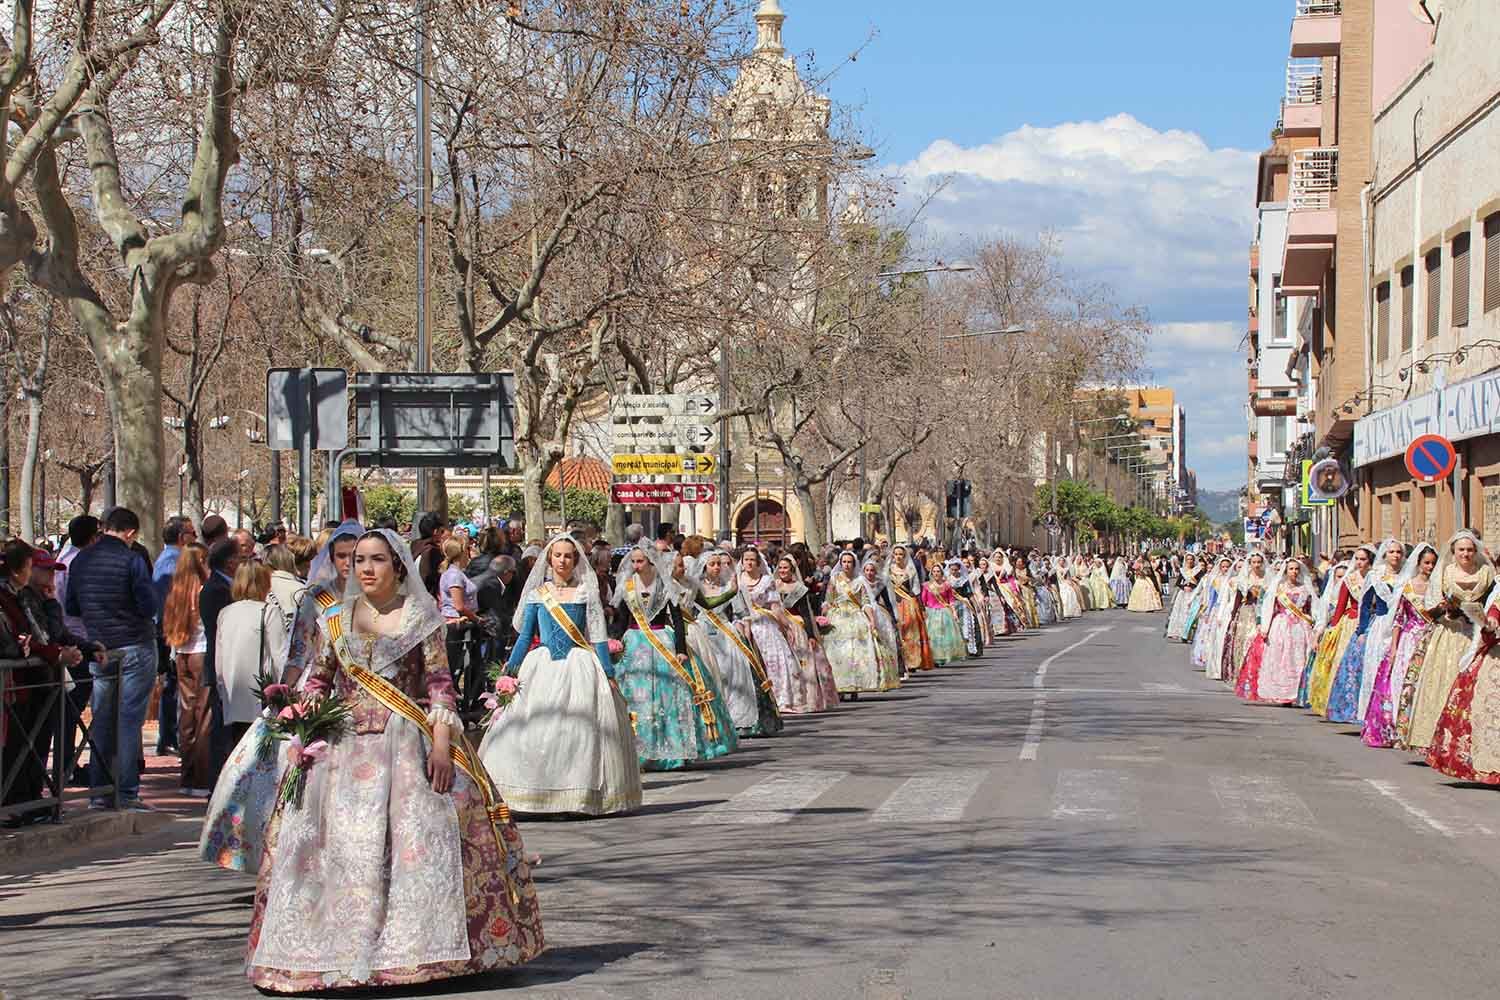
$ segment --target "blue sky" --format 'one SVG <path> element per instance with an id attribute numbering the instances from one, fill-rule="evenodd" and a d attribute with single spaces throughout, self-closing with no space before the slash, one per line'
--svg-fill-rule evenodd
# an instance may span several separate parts
<path id="1" fill-rule="evenodd" d="M 1248 246 L 1252 240 L 1255 155 L 1267 145 L 1283 84 L 1293 0 L 1232 0 L 1195 4 L 1148 4 L 1103 0 L 1044 3 L 965 0 L 780 0 L 787 14 L 784 44 L 834 75 L 825 88 L 838 103 L 851 108 L 886 168 L 900 175 L 913 195 L 941 178 L 949 185 L 925 215 L 926 238 L 941 246 L 1004 231 L 1025 236 L 1047 228 L 1061 236 L 1065 266 L 1081 277 L 1109 281 L 1121 301 L 1148 306 L 1157 329 L 1148 358 L 1148 380 L 1173 387 L 1189 414 L 1189 461 L 1204 488 L 1234 488 L 1244 483 L 1244 368 L 1238 340 L 1244 335 Z M 840 66 L 858 48 L 858 61 Z"/>

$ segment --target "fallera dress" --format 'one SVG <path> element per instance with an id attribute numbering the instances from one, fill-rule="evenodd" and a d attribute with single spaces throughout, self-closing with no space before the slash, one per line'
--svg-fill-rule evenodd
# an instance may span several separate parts
<path id="1" fill-rule="evenodd" d="M 1184 570 L 1182 581 L 1175 590 L 1165 632 L 1166 639 L 1183 641 L 1186 630 L 1189 613 L 1199 575 L 1195 570 Z"/>
<path id="2" fill-rule="evenodd" d="M 1308 670 L 1306 690 L 1307 696 L 1306 705 L 1319 715 L 1326 716 L 1335 673 L 1359 626 L 1361 601 L 1364 591 L 1363 581 L 1350 572 L 1340 581 L 1337 601 Z"/>
<path id="3" fill-rule="evenodd" d="M 1397 712 L 1398 746 L 1424 752 L 1432 743 L 1438 723 L 1472 640 L 1475 627 L 1470 616 L 1483 614 L 1483 602 L 1494 582 L 1494 573 L 1489 565 L 1481 565 L 1473 578 L 1465 578 L 1455 564 L 1443 569 L 1442 598 L 1456 602 L 1456 607 L 1441 605 L 1435 608 L 1436 622 L 1414 655 L 1403 682 Z"/>
<path id="4" fill-rule="evenodd" d="M 303 992 L 365 986 L 403 986 L 515 966 L 536 957 L 545 947 L 540 914 L 521 836 L 476 760 L 477 776 L 455 766 L 452 792 L 435 793 L 425 772 L 430 744 L 423 727 L 352 678 L 350 671 L 367 663 L 421 716 L 416 700 L 429 703 L 428 726 L 457 719 L 455 694 L 447 663 L 442 623 L 391 662 L 383 664 L 372 654 L 387 638 L 352 636 L 352 603 L 336 617 L 348 644 L 347 661 L 325 645 L 305 689 L 314 695 L 336 690 L 353 708 L 355 728 L 309 771 L 302 806 L 278 805 L 268 826 L 266 856 L 260 867 L 248 948 L 248 976 L 258 988 L 275 992 Z M 407 616 L 418 599 L 408 596 Z"/>
<path id="5" fill-rule="evenodd" d="M 1131 594 L 1131 582 L 1122 560 L 1117 560 L 1109 578 L 1109 584 L 1114 607 L 1127 607 Z"/>
<path id="6" fill-rule="evenodd" d="M 1163 610 L 1160 589 L 1153 575 L 1146 570 L 1137 574 L 1128 599 L 1127 610 L 1139 613 L 1149 613 Z"/>
<path id="7" fill-rule="evenodd" d="M 1399 599 L 1390 644 L 1380 662 L 1362 728 L 1362 740 L 1368 747 L 1389 748 L 1396 744 L 1396 718 L 1397 700 L 1404 685 L 1407 672 L 1415 654 L 1435 625 L 1436 617 L 1425 609 L 1420 595 L 1414 594 L 1409 584 Z"/>
<path id="8" fill-rule="evenodd" d="M 773 695 L 780 711 L 787 715 L 807 714 L 824 710 L 830 706 L 817 682 L 815 674 L 805 673 L 791 637 L 793 633 L 778 617 L 782 612 L 781 598 L 774 581 L 768 574 L 763 574 L 756 582 L 745 576 L 740 577 L 740 592 L 745 598 L 750 609 L 749 628 L 751 639 L 760 655 L 773 689 Z"/>
<path id="9" fill-rule="evenodd" d="M 787 621 L 784 634 L 798 661 L 800 683 L 807 699 L 815 706 L 811 711 L 824 711 L 837 707 L 839 699 L 831 665 L 824 651 L 820 637 L 811 593 L 800 583 L 780 594 Z"/>
<path id="10" fill-rule="evenodd" d="M 642 786 L 629 710 L 623 697 L 609 683 L 615 670 L 606 644 L 587 645 L 586 605 L 580 601 L 561 603 L 554 598 L 551 584 L 545 584 L 529 596 L 507 669 L 519 679 L 520 691 L 485 733 L 478 752 L 495 783 L 513 810 L 530 814 L 578 814 L 594 816 L 623 813 L 640 808 Z M 564 613 L 573 626 L 571 632 L 554 617 Z"/>
<path id="11" fill-rule="evenodd" d="M 876 636 L 884 690 L 890 690 L 900 686 L 901 676 L 900 640 L 893 615 L 889 606 L 888 588 L 861 578 L 858 583 L 863 587 L 866 604 L 871 608 L 875 620 Z"/>
<path id="12" fill-rule="evenodd" d="M 1489 631 L 1484 632 L 1477 648 L 1461 669 L 1451 689 L 1426 755 L 1426 764 L 1441 773 L 1461 781 L 1500 786 L 1500 651 L 1496 647 L 1496 631 L 1500 631 L 1500 609 L 1491 601 L 1486 615 Z"/>
<path id="13" fill-rule="evenodd" d="M 899 675 L 889 654 L 882 649 L 874 623 L 867 609 L 868 600 L 862 578 L 834 573 L 824 603 L 824 614 L 832 629 L 823 639 L 825 653 L 832 668 L 837 690 L 841 693 L 861 693 L 886 691 L 896 686 L 891 677 Z"/>
<path id="14" fill-rule="evenodd" d="M 1196 668 L 1205 670 L 1209 661 L 1211 647 L 1214 647 L 1214 635 L 1220 612 L 1220 605 L 1225 593 L 1225 588 L 1221 580 L 1214 580 L 1208 587 L 1193 639 L 1190 654 L 1190 664 Z"/>
<path id="15" fill-rule="evenodd" d="M 940 665 L 959 661 L 966 657 L 967 650 L 952 603 L 951 587 L 928 580 L 922 590 L 922 600 L 924 605 L 934 661 Z"/>
<path id="16" fill-rule="evenodd" d="M 1383 594 L 1389 594 L 1389 584 L 1395 581 L 1377 580 L 1372 576 L 1367 582 L 1359 603 L 1359 614 L 1355 630 L 1340 660 L 1331 683 L 1325 716 L 1331 721 L 1345 723 L 1362 721 L 1358 710 L 1359 696 L 1366 656 L 1366 647 L 1373 634 L 1377 636 L 1385 634 L 1375 626 L 1391 610 Z M 1388 584 L 1385 588 L 1380 587 L 1381 582 Z"/>
<path id="17" fill-rule="evenodd" d="M 1111 578 L 1101 561 L 1091 569 L 1083 568 L 1084 581 L 1089 590 L 1090 610 L 1105 610 L 1114 606 L 1114 595 Z"/>
<path id="18" fill-rule="evenodd" d="M 737 590 L 732 587 L 714 596 L 699 590 L 694 597 L 693 620 L 689 627 L 689 647 L 697 650 L 719 676 L 727 707 L 738 735 L 742 737 L 762 737 L 775 735 L 784 729 L 784 721 L 775 700 L 774 687 L 754 642 L 746 636 L 751 627 L 741 613 Z M 789 649 L 785 649 L 786 659 L 793 659 Z"/>
<path id="19" fill-rule="evenodd" d="M 1290 705 L 1295 701 L 1302 672 L 1312 651 L 1314 642 L 1314 621 L 1311 614 L 1312 592 L 1307 587 L 1279 588 L 1272 608 L 1270 623 L 1264 634 L 1256 664 L 1247 653 L 1246 679 L 1239 693 L 1248 701 L 1267 704 Z"/>
<path id="20" fill-rule="evenodd" d="M 902 658 L 908 672 L 935 669 L 924 609 L 918 593 L 920 585 L 911 567 L 897 567 L 893 565 L 888 570 L 888 591 L 895 608 L 895 619 L 902 647 Z"/>

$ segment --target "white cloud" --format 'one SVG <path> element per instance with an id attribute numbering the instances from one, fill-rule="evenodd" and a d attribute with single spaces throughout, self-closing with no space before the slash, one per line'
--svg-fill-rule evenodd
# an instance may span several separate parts
<path id="1" fill-rule="evenodd" d="M 1047 229 L 1061 238 L 1064 267 L 1081 277 L 1111 283 L 1121 302 L 1145 305 L 1158 318 L 1147 359 L 1148 380 L 1173 388 L 1188 417 L 1188 460 L 1206 489 L 1243 485 L 1246 433 L 1243 349 L 1247 254 L 1253 236 L 1256 153 L 1232 148 L 1212 148 L 1196 132 L 1153 129 L 1127 113 L 1099 121 L 1066 123 L 1050 127 L 1023 126 L 975 148 L 939 139 L 912 160 L 893 169 L 913 199 L 940 182 L 947 183 L 923 214 L 927 234 L 945 253 L 961 252 L 961 242 L 1007 232 L 1025 237 Z"/>

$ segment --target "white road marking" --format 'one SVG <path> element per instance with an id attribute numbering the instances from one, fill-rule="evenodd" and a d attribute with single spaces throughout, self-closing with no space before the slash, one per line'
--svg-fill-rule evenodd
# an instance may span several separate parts
<path id="1" fill-rule="evenodd" d="M 1132 626 L 1132 632 L 1139 634 L 1160 634 L 1163 629 L 1148 625 Z"/>
<path id="2" fill-rule="evenodd" d="M 810 770 L 777 773 L 743 791 L 724 802 L 706 809 L 692 820 L 695 825 L 721 823 L 766 825 L 790 822 L 795 814 L 848 776 L 848 772 Z"/>
<path id="3" fill-rule="evenodd" d="M 1397 787 L 1393 782 L 1368 778 L 1363 781 L 1373 788 L 1384 797 L 1396 803 L 1409 818 L 1408 825 L 1420 832 L 1425 832 L 1423 826 L 1450 838 L 1455 836 L 1455 831 L 1445 823 L 1439 820 L 1423 809 L 1409 802 L 1401 796 Z"/>
<path id="4" fill-rule="evenodd" d="M 1187 693 L 1187 688 L 1183 685 L 1172 683 L 1163 683 L 1143 682 L 1141 686 L 1148 691 L 1158 693 Z"/>
<path id="5" fill-rule="evenodd" d="M 1098 822 L 1115 822 L 1133 817 L 1136 813 L 1138 796 L 1134 781 L 1128 773 L 1116 770 L 1067 770 L 1059 771 L 1052 804 L 1052 818 Z"/>
<path id="6" fill-rule="evenodd" d="M 1083 638 L 1047 658 L 1038 666 L 1032 685 L 1037 691 L 1033 701 L 1033 708 L 1024 744 L 1020 752 L 1019 759 L 1023 761 L 1033 761 L 1037 759 L 1045 721 L 1046 692 L 1044 686 L 1046 674 L 1051 664 L 1061 657 L 1085 644 L 1100 633 L 1110 631 L 1111 625 L 1091 629 Z"/>
<path id="7" fill-rule="evenodd" d="M 1265 825 L 1313 829 L 1317 824 L 1310 809 L 1279 777 L 1267 776 L 1215 774 L 1210 777 L 1210 786 L 1231 823 L 1242 825 Z"/>
<path id="8" fill-rule="evenodd" d="M 914 776 L 902 784 L 870 817 L 874 823 L 921 823 L 954 822 L 960 820 L 967 805 L 990 773 L 983 769 L 955 769 Z"/>

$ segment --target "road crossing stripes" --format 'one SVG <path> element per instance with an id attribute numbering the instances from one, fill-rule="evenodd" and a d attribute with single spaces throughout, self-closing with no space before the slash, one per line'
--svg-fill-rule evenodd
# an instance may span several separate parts
<path id="1" fill-rule="evenodd" d="M 961 819 L 966 806 L 990 773 L 983 769 L 962 769 L 915 776 L 905 782 L 875 810 L 871 817 L 872 821 L 884 823 L 926 823 L 953 822 Z"/>
<path id="2" fill-rule="evenodd" d="M 1289 788 L 1283 780 L 1272 776 L 1216 774 L 1210 776 L 1210 785 L 1229 822 L 1241 825 L 1262 825 L 1309 828 L 1316 825 L 1313 815 L 1306 803 Z"/>
<path id="3" fill-rule="evenodd" d="M 1052 819 L 1092 822 L 1117 822 L 1133 819 L 1138 810 L 1139 791 L 1134 777 L 1127 772 L 1116 770 L 1092 769 L 1065 769 L 1058 772 L 1051 813 Z"/>
<path id="4" fill-rule="evenodd" d="M 838 771 L 808 770 L 777 773 L 730 798 L 707 809 L 693 820 L 694 824 L 734 823 L 741 824 L 776 824 L 789 822 L 794 815 L 848 776 L 848 772 Z"/>

